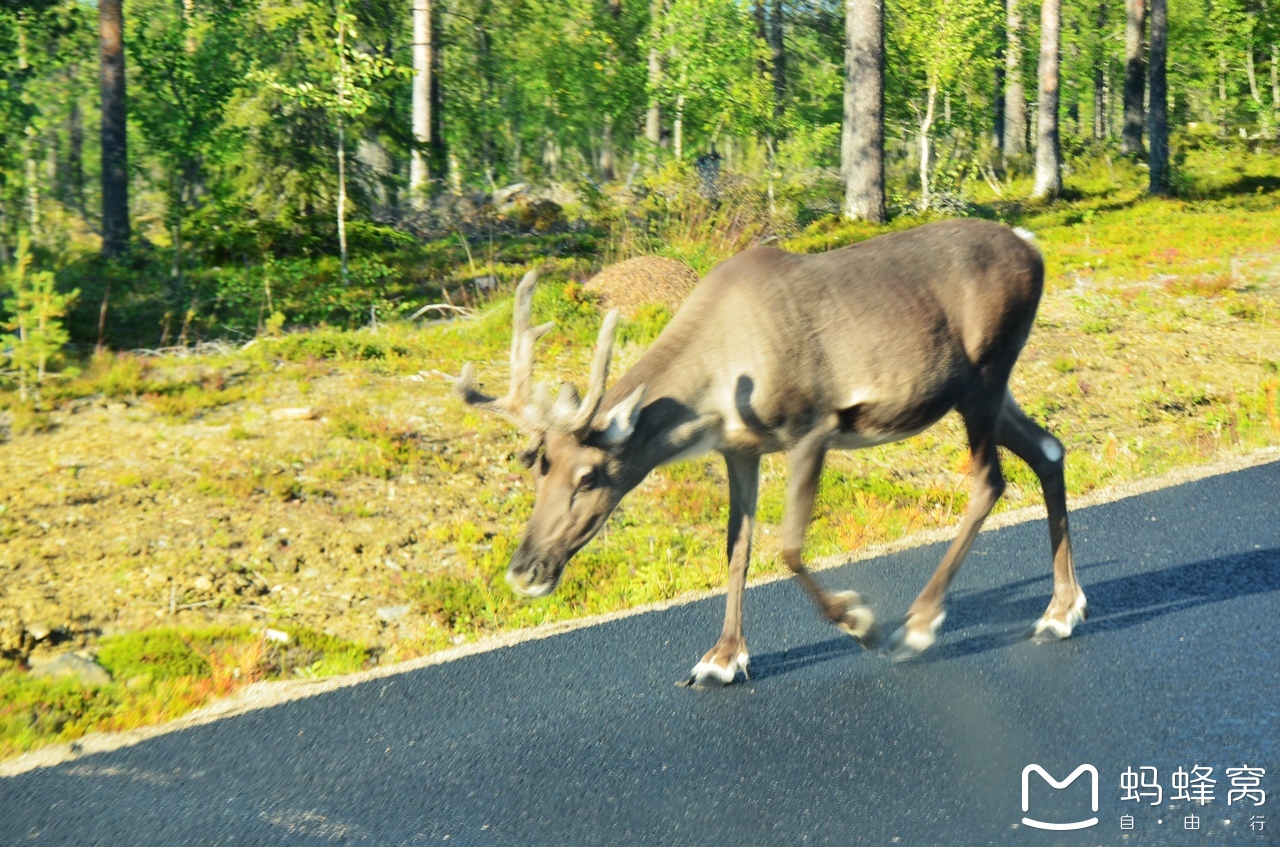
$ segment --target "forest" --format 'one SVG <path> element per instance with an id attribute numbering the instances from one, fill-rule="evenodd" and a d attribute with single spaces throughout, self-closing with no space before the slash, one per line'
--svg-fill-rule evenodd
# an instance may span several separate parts
<path id="1" fill-rule="evenodd" d="M 1280 12 L 1267 0 L 1061 0 L 892 0 L 883 5 L 823 0 L 7 0 L 0 14 L 0 258 L 14 281 L 52 272 L 41 309 L 66 316 L 73 347 L 164 348 L 213 338 L 248 339 L 268 326 L 359 325 L 398 314 L 476 278 L 507 280 L 512 266 L 534 255 L 583 257 L 585 269 L 643 252 L 669 250 L 671 221 L 695 218 L 709 234 L 731 230 L 734 244 L 792 234 L 828 215 L 870 218 L 972 213 L 975 197 L 1060 196 L 1063 174 L 1123 156 L 1146 168 L 1148 136 L 1162 163 L 1151 185 L 1177 193 L 1180 155 L 1197 145 L 1273 144 L 1280 105 Z M 859 143 L 880 161 L 869 178 L 841 165 Z M 526 244 L 504 262 L 494 246 L 520 236 Z M 862 208 L 851 199 L 858 179 L 872 187 Z M 39 295 L 6 306 L 9 324 Z"/>

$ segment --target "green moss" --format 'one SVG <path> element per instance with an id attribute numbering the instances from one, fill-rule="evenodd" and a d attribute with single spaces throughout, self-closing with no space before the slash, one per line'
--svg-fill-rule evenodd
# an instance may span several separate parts
<path id="1" fill-rule="evenodd" d="M 289 640 L 285 643 L 266 639 L 260 630 L 244 626 L 195 629 L 161 628 L 105 637 L 98 646 L 97 661 L 112 674 L 112 683 L 88 688 L 71 679 L 37 679 L 13 663 L 0 669 L 0 757 L 56 741 L 70 741 L 90 731 L 117 730 L 175 718 L 217 696 L 225 696 L 239 686 L 256 680 L 324 676 L 354 672 L 368 666 L 374 654 L 363 645 L 308 630 L 284 628 Z"/>

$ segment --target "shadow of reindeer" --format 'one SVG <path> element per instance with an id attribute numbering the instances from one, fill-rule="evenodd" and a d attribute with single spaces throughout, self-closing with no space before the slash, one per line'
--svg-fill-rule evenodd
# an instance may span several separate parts
<path id="1" fill-rule="evenodd" d="M 1280 591 L 1280 549 L 1267 549 L 1213 558 L 1152 571 L 1100 579 L 1120 564 L 1115 561 L 1104 561 L 1078 568 L 1093 575 L 1084 585 L 1089 601 L 1089 618 L 1071 637 L 1076 640 L 1138 626 L 1165 615 L 1246 596 Z M 1042 612 L 1052 576 L 1046 574 L 987 590 L 955 593 L 948 603 L 947 626 L 938 644 L 912 663 L 943 662 L 1009 647 L 1026 639 L 1027 627 Z M 752 679 L 757 681 L 862 651 L 852 639 L 837 637 L 801 647 L 752 657 Z M 1042 583 L 1045 589 L 1029 595 L 1028 589 Z"/>

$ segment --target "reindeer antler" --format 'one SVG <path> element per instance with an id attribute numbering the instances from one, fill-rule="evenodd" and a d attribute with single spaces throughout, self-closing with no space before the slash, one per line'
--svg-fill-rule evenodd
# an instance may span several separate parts
<path id="1" fill-rule="evenodd" d="M 592 421 L 604 396 L 618 316 L 617 310 L 610 311 L 604 319 L 596 344 L 587 395 L 580 403 L 574 387 L 565 382 L 553 404 L 544 385 L 533 386 L 533 352 L 535 343 L 554 326 L 551 322 L 530 328 L 533 289 L 537 281 L 537 272 L 529 271 L 517 287 L 513 318 L 513 331 L 510 355 L 511 381 L 508 393 L 498 400 L 474 390 L 474 365 L 467 363 L 456 381 L 455 390 L 467 404 L 503 415 L 520 429 L 541 432 L 552 430 L 570 433 L 583 440 L 590 431 Z"/>

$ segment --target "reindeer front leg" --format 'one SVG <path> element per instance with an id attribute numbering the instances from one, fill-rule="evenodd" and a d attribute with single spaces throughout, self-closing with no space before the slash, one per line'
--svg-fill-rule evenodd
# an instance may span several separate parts
<path id="1" fill-rule="evenodd" d="M 729 480 L 729 514 L 727 547 L 729 575 L 724 624 L 720 638 L 693 669 L 691 674 L 681 685 L 699 687 L 728 685 L 736 679 L 739 670 L 748 678 L 749 656 L 742 626 L 743 597 L 748 569 L 759 484 L 759 455 L 725 454 Z"/>
<path id="2" fill-rule="evenodd" d="M 850 591 L 832 593 L 825 590 L 803 565 L 801 554 L 805 532 L 811 517 L 825 456 L 825 447 L 816 441 L 820 437 L 816 434 L 810 443 L 802 443 L 788 454 L 788 497 L 782 532 L 783 559 L 824 616 L 865 647 L 871 647 L 878 638 L 873 613 L 856 592 Z"/>

